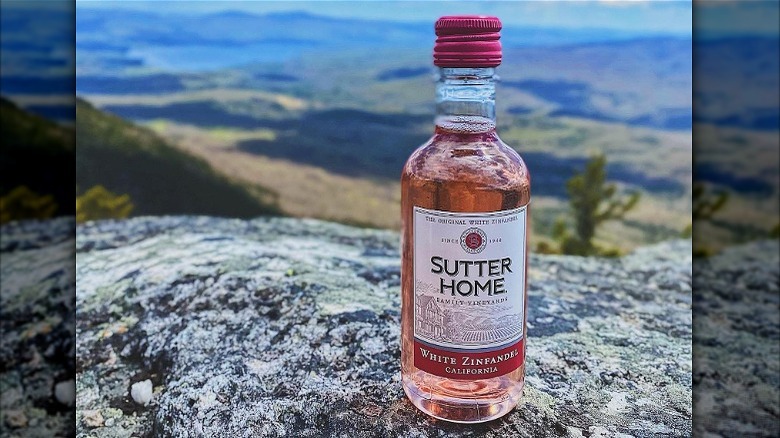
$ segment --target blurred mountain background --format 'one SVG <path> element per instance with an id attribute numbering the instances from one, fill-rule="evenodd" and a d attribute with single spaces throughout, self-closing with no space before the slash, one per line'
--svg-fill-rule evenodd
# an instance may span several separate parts
<path id="1" fill-rule="evenodd" d="M 204 2 L 128 3 L 80 1 L 76 9 L 76 66 L 67 66 L 66 51 L 55 46 L 33 47 L 3 38 L 3 51 L 14 55 L 15 65 L 1 74 L 3 93 L 24 110 L 76 128 L 77 194 L 82 196 L 98 185 L 117 196 L 128 195 L 134 207 L 129 214 L 206 214 L 243 217 L 267 213 L 320 218 L 365 226 L 397 229 L 400 225 L 400 168 L 410 153 L 431 135 L 434 106 L 434 70 L 431 64 L 434 19 L 386 19 L 403 5 L 376 1 L 372 16 L 361 3 L 342 3 L 340 15 L 337 3 L 262 3 Z M 497 93 L 498 134 L 524 157 L 533 176 L 533 244 L 552 241 L 556 219 L 570 217 L 566 182 L 596 154 L 605 154 L 607 177 L 623 192 L 641 191 L 641 201 L 621 219 L 607 222 L 597 232 L 597 241 L 622 250 L 683 235 L 692 223 L 693 185 L 692 130 L 720 153 L 702 155 L 696 162 L 697 178 L 708 183 L 708 194 L 729 193 L 728 200 L 709 224 L 724 244 L 767 235 L 777 221 L 779 186 L 777 174 L 778 90 L 777 37 L 745 33 L 711 34 L 694 42 L 690 30 L 690 5 L 676 5 L 684 13 L 666 29 L 649 19 L 636 18 L 634 8 L 592 5 L 626 17 L 626 26 L 593 25 L 584 14 L 580 25 L 528 24 L 509 14 L 502 32 L 504 56 Z M 31 22 L 28 15 L 3 11 L 3 33 L 35 31 L 52 34 L 42 14 Z M 59 70 L 76 69 L 77 112 L 57 91 L 68 85 Z M 462 8 L 492 13 L 532 7 L 485 3 Z M 719 72 L 692 91 L 693 68 Z M 753 172 L 746 158 L 760 157 L 766 168 Z M 424 2 L 421 11 L 443 7 Z M 529 1 L 536 8 L 561 8 Z M 646 13 L 672 5 L 654 5 Z"/>

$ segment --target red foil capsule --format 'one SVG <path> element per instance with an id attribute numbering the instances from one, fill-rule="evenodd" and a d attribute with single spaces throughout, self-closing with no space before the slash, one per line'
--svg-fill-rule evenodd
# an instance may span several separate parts
<path id="1" fill-rule="evenodd" d="M 442 17 L 436 22 L 435 27 L 437 38 L 434 48 L 434 65 L 441 67 L 457 67 L 470 68 L 493 67 L 500 65 L 502 58 L 502 49 L 500 39 L 501 22 L 497 17 L 473 15 L 475 16 L 448 16 Z"/>

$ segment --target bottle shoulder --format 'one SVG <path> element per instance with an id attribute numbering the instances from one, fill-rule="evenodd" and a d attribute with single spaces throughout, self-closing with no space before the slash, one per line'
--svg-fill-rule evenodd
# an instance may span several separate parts
<path id="1" fill-rule="evenodd" d="M 490 133 L 462 135 L 437 133 L 411 154 L 403 169 L 402 180 L 415 180 L 471 182 L 476 185 L 506 189 L 530 184 L 530 176 L 525 163 L 519 153 L 502 141 L 494 131 Z"/>

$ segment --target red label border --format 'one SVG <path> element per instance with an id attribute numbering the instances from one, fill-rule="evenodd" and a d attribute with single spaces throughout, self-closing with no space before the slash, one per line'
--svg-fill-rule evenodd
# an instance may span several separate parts
<path id="1" fill-rule="evenodd" d="M 470 352 L 446 350 L 421 342 L 415 337 L 414 342 L 414 366 L 419 369 L 428 373 L 442 377 L 464 380 L 474 380 L 498 377 L 510 373 L 523 365 L 525 354 L 524 338 L 506 347 L 496 350 L 484 352 Z"/>

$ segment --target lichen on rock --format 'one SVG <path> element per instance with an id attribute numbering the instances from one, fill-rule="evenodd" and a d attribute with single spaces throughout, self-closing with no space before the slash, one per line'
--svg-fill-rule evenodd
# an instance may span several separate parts
<path id="1" fill-rule="evenodd" d="M 399 380 L 399 236 L 391 232 L 358 229 L 319 221 L 288 219 L 231 220 L 210 218 L 168 217 L 91 223 L 78 227 L 76 275 L 73 271 L 73 222 L 65 219 L 4 224 L 0 243 L 2 354 L 5 367 L 0 372 L 0 436 L 73 436 L 72 379 L 75 371 L 77 436 L 82 437 L 178 436 L 688 436 L 774 436 L 780 425 L 780 338 L 778 241 L 761 242 L 726 250 L 722 255 L 696 261 L 696 292 L 692 295 L 690 242 L 676 241 L 643 248 L 621 259 L 606 259 L 532 255 L 530 264 L 527 378 L 522 405 L 503 418 L 483 425 L 464 426 L 433 420 L 418 412 L 404 397 Z M 132 399 L 132 384 L 151 381 L 152 397 L 147 406 Z M 77 319 L 73 311 L 74 275 L 78 278 Z M 691 345 L 697 362 L 691 379 Z M 696 329 L 691 337 L 692 296 Z M 78 328 L 75 365 L 73 326 Z M 690 409 L 693 384 L 696 412 Z"/>
<path id="2" fill-rule="evenodd" d="M 695 436 L 757 436 L 776 437 L 780 428 L 780 243 L 776 240 L 729 248 L 716 257 L 695 260 L 694 320 L 694 349 L 696 364 L 694 375 Z"/>
<path id="3" fill-rule="evenodd" d="M 0 356 L 2 363 L 0 370 L 0 437 L 39 437 L 72 436 L 74 432 L 75 317 L 73 249 L 75 224 L 72 219 L 62 218 L 56 220 L 12 222 L 0 227 L 0 335 Z"/>
<path id="4" fill-rule="evenodd" d="M 79 436 L 153 435 L 158 436 L 447 436 L 454 435 L 586 436 L 598 433 L 640 436 L 685 436 L 691 434 L 691 263 L 689 242 L 673 242 L 645 249 L 619 260 L 556 256 L 531 256 L 527 378 L 523 404 L 504 418 L 484 425 L 464 426 L 433 420 L 416 410 L 404 397 L 399 380 L 400 259 L 397 233 L 348 227 L 320 221 L 276 218 L 247 221 L 209 218 L 174 217 L 91 223 L 79 227 L 77 239 L 77 379 Z M 151 380 L 156 394 L 146 407 L 133 402 L 129 389 L 133 382 Z"/>

